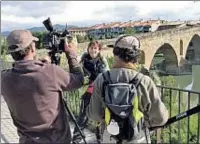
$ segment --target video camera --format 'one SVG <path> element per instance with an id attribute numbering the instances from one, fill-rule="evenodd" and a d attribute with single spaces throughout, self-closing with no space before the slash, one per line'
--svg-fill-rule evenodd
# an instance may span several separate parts
<path id="1" fill-rule="evenodd" d="M 49 55 L 51 58 L 52 63 L 54 63 L 58 65 L 60 64 L 60 55 L 63 51 L 64 53 L 64 43 L 65 43 L 64 39 L 72 39 L 72 37 L 68 31 L 67 29 L 67 25 L 66 23 L 66 27 L 64 31 L 63 32 L 59 32 L 53 28 L 53 26 L 49 17 L 48 19 L 44 20 L 43 23 L 45 27 L 49 32 L 48 34 L 44 36 L 43 43 L 44 48 L 48 49 L 50 50 Z"/>

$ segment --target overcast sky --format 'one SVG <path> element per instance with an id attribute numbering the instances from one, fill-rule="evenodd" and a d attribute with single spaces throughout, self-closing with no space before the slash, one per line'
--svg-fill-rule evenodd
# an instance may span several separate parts
<path id="1" fill-rule="evenodd" d="M 7 2 L 2 0 L 1 5 L 1 31 L 9 31 L 14 29 L 23 28 L 29 28 L 37 26 L 43 26 L 42 21 L 48 17 L 50 17 L 53 24 L 65 24 L 66 22 L 70 25 L 85 26 L 90 26 L 96 24 L 106 22 L 104 23 L 115 21 L 124 21 L 144 19 L 156 19 L 177 20 L 179 19 L 184 20 L 188 20 L 193 19 L 198 20 L 200 17 L 200 2 L 188 1 L 124 1 L 62 1 L 11 1 Z"/>

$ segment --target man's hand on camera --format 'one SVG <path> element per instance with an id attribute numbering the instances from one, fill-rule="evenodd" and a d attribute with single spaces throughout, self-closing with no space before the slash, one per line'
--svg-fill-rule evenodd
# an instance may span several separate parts
<path id="1" fill-rule="evenodd" d="M 77 45 L 77 41 L 76 37 L 71 37 L 73 38 L 65 38 L 64 42 L 65 41 L 64 50 L 65 52 L 72 51 L 70 50 L 76 51 L 77 47 L 78 43 Z"/>
<path id="2" fill-rule="evenodd" d="M 49 56 L 45 56 L 45 57 L 38 59 L 44 63 L 51 63 L 51 60 Z"/>

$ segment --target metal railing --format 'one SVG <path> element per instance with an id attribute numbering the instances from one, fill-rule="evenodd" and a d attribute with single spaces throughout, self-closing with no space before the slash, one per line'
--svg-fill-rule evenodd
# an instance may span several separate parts
<path id="1" fill-rule="evenodd" d="M 189 117 L 185 118 L 170 125 L 162 129 L 158 130 L 157 131 L 156 142 L 159 143 L 199 143 L 200 141 L 200 112 Z M 171 117 L 181 113 L 194 107 L 198 105 L 200 105 L 200 92 L 187 90 L 183 89 L 169 87 L 163 86 L 157 86 L 161 93 L 162 100 L 165 104 L 169 111 L 169 117 Z"/>
<path id="2" fill-rule="evenodd" d="M 199 114 L 195 114 L 189 117 L 185 118 L 170 125 L 161 129 L 156 130 L 156 131 L 152 137 L 152 143 L 196 143 L 198 144 L 200 141 L 200 112 Z M 193 91 L 182 89 L 163 86 L 157 86 L 161 93 L 161 97 L 169 112 L 169 116 L 170 118 L 174 116 L 192 108 L 198 105 L 200 105 L 200 92 Z M 78 91 L 78 93 L 71 92 L 67 92 L 66 95 L 67 101 L 70 108 L 74 114 L 75 116 L 79 113 L 81 96 L 79 95 L 84 92 L 84 89 Z M 90 128 L 94 129 L 92 125 L 92 123 L 90 123 Z"/>

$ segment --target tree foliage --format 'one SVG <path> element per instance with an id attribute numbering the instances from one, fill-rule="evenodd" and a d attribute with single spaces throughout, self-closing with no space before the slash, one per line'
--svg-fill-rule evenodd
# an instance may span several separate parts
<path id="1" fill-rule="evenodd" d="M 136 31 L 134 28 L 130 27 L 126 27 L 125 30 L 125 34 L 133 35 L 137 32 Z"/>
<path id="2" fill-rule="evenodd" d="M 78 35 L 76 36 L 77 38 L 78 43 L 88 42 L 89 41 L 89 37 L 86 35 L 84 36 Z"/>
<path id="3" fill-rule="evenodd" d="M 37 49 L 41 49 L 44 48 L 42 44 L 43 42 L 44 36 L 48 33 L 46 32 L 32 32 L 33 36 L 37 37 L 37 38 L 40 40 L 36 42 L 36 47 Z"/>
<path id="4" fill-rule="evenodd" d="M 8 48 L 7 43 L 5 38 L 1 36 L 1 58 L 5 60 L 6 60 L 6 56 L 7 48 L 7 46 Z"/>

